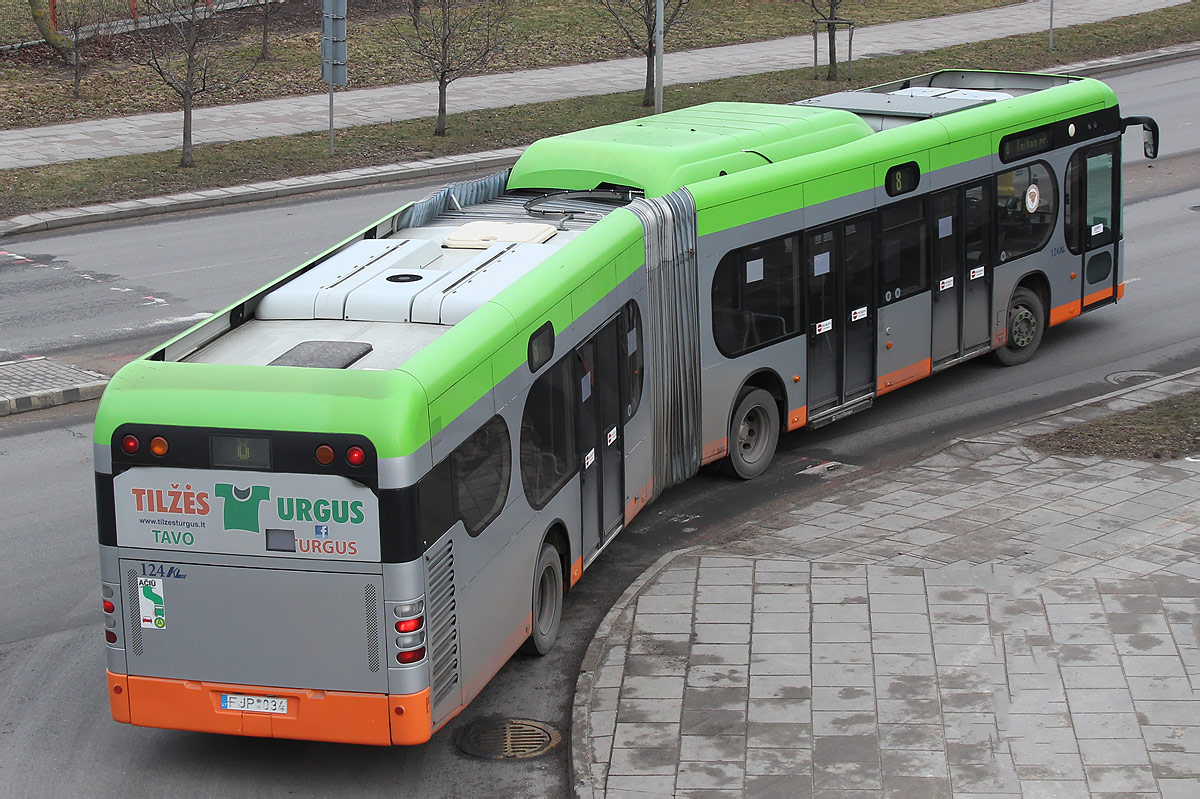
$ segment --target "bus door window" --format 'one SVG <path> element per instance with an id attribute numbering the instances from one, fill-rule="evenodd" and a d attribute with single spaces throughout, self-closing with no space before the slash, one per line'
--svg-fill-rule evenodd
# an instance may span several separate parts
<path id="1" fill-rule="evenodd" d="M 904 299 L 926 290 L 928 286 L 928 260 L 924 203 L 922 198 L 913 198 L 882 208 L 880 214 L 881 232 L 880 277 L 881 305 Z"/>
<path id="2" fill-rule="evenodd" d="M 872 216 L 868 215 L 845 222 L 843 226 L 843 287 L 842 324 L 845 330 L 844 348 L 843 399 L 847 402 L 871 393 L 875 386 L 875 366 L 874 362 L 875 338 L 874 288 L 872 282 L 874 261 L 873 256 L 874 228 Z"/>
<path id="3" fill-rule="evenodd" d="M 1070 192 L 1070 203 L 1064 201 L 1067 243 L 1071 252 L 1083 256 L 1082 306 L 1086 307 L 1113 300 L 1116 296 L 1115 245 L 1119 237 L 1115 209 L 1119 207 L 1119 176 L 1116 168 L 1116 143 L 1108 142 L 1073 154 L 1067 170 L 1066 190 Z"/>
<path id="4" fill-rule="evenodd" d="M 968 353 L 981 347 L 990 347 L 991 335 L 990 309 L 991 305 L 991 219 L 990 180 L 965 187 L 963 195 L 963 233 L 965 274 L 963 308 L 963 352 Z"/>
<path id="5" fill-rule="evenodd" d="M 931 213 L 930 226 L 932 237 L 932 357 L 934 364 L 955 359 L 961 355 L 961 299 L 966 276 L 964 270 L 965 260 L 961 251 L 962 235 L 962 215 L 959 208 L 960 189 L 956 188 L 932 194 L 930 201 Z"/>
<path id="6" fill-rule="evenodd" d="M 622 309 L 620 316 L 620 355 L 623 363 L 621 387 L 622 421 L 627 422 L 633 417 L 640 405 L 644 380 L 644 354 L 642 348 L 642 329 L 640 312 L 635 301 L 629 301 Z"/>
<path id="7" fill-rule="evenodd" d="M 841 387 L 840 382 L 841 351 L 840 338 L 843 334 L 842 316 L 838 307 L 838 276 L 841 272 L 833 227 L 807 234 L 805 262 L 807 273 L 808 360 L 807 364 L 808 386 L 807 406 L 809 416 L 818 414 L 829 407 L 840 404 Z"/>

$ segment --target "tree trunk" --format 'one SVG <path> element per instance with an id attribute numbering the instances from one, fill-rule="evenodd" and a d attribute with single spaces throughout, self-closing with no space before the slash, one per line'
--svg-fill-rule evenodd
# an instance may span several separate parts
<path id="1" fill-rule="evenodd" d="M 82 72 L 84 64 L 77 45 L 73 49 L 73 96 L 76 100 L 80 98 L 80 89 Z M 78 35 L 75 37 L 78 42 Z"/>
<path id="2" fill-rule="evenodd" d="M 836 26 L 829 24 L 828 29 L 829 57 L 829 67 L 827 75 L 827 79 L 831 81 L 837 79 L 837 59 L 836 36 Z"/>
<path id="3" fill-rule="evenodd" d="M 655 87 L 654 83 L 655 73 L 654 67 L 655 63 L 655 47 L 652 41 L 647 49 L 646 72 L 646 76 L 644 94 L 641 105 L 644 107 L 650 107 L 654 105 L 654 91 Z"/>
<path id="4" fill-rule="evenodd" d="M 33 21 L 43 39 L 54 49 L 67 65 L 73 65 L 72 55 L 73 49 L 70 42 L 66 37 L 59 33 L 51 21 L 48 0 L 28 0 Z"/>
<path id="5" fill-rule="evenodd" d="M 446 136 L 447 96 L 447 88 L 449 82 L 444 75 L 439 77 L 439 81 L 438 90 L 439 94 L 438 101 L 438 111 L 436 124 L 434 134 L 436 136 Z"/>
<path id="6" fill-rule="evenodd" d="M 260 60 L 269 60 L 268 41 L 268 29 L 270 10 L 270 4 L 271 0 L 262 0 L 263 4 L 262 31 Z"/>
<path id="7" fill-rule="evenodd" d="M 190 91 L 186 91 L 182 94 L 183 110 L 183 140 L 180 166 L 184 168 L 190 168 L 194 166 L 192 135 L 192 105 L 193 99 Z"/>

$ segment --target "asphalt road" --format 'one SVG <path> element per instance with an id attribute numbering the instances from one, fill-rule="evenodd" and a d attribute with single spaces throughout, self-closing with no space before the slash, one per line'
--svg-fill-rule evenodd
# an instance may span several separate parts
<path id="1" fill-rule="evenodd" d="M 0 419 L 0 583 L 7 587 L 0 609 L 0 796 L 285 795 L 564 796 L 568 787 L 566 745 L 541 759 L 504 763 L 477 760 L 457 752 L 452 739 L 459 726 L 487 716 L 520 716 L 549 722 L 568 735 L 571 695 L 580 660 L 598 622 L 627 584 L 659 555 L 676 547 L 734 537 L 777 497 L 822 490 L 822 480 L 798 473 L 811 457 L 882 469 L 958 437 L 1112 389 L 1124 371 L 1170 372 L 1200 364 L 1200 292 L 1192 255 L 1200 230 L 1200 194 L 1200 179 L 1188 152 L 1200 149 L 1184 110 L 1197 104 L 1180 71 L 1192 63 L 1118 76 L 1112 83 L 1129 96 L 1126 113 L 1151 113 L 1179 136 L 1164 139 L 1164 152 L 1178 156 L 1170 181 L 1145 178 L 1149 187 L 1126 211 L 1128 293 L 1124 302 L 1049 332 L 1035 361 L 1009 370 L 975 360 L 885 397 L 870 411 L 822 429 L 787 436 L 768 475 L 748 485 L 704 473 L 661 499 L 616 541 L 568 598 L 559 646 L 547 659 L 514 658 L 461 716 L 424 748 L 382 749 L 225 737 L 133 728 L 110 721 L 105 699 L 90 460 L 91 403 Z M 192 315 L 217 309 L 422 189 L 357 192 L 209 213 L 196 213 L 17 240 L 0 248 L 38 257 L 39 267 L 0 267 L 0 292 L 5 298 L 4 348 L 21 353 L 51 352 L 116 364 Z"/>

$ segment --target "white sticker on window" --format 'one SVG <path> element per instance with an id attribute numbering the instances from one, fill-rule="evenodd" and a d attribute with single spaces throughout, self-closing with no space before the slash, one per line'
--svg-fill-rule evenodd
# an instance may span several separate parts
<path id="1" fill-rule="evenodd" d="M 1091 227 L 1091 235 L 1096 236 L 1100 235 L 1104 232 L 1105 228 L 1104 223 L 1097 223 Z"/>
<path id="2" fill-rule="evenodd" d="M 746 283 L 751 283 L 763 280 L 764 274 L 764 259 L 754 259 L 746 263 Z"/>
<path id="3" fill-rule="evenodd" d="M 813 277 L 821 276 L 830 273 L 830 252 L 822 252 L 814 255 L 813 264 Z"/>
<path id="4" fill-rule="evenodd" d="M 637 351 L 638 347 L 638 332 L 635 328 L 628 331 L 627 338 L 627 353 L 631 355 Z"/>
<path id="5" fill-rule="evenodd" d="M 983 277 L 985 273 L 985 267 L 976 267 L 971 269 L 969 276 L 971 280 L 979 279 Z"/>
<path id="6" fill-rule="evenodd" d="M 582 377 L 581 384 L 581 402 L 586 402 L 590 397 L 592 392 L 591 379 L 591 373 L 589 372 Z"/>
<path id="7" fill-rule="evenodd" d="M 942 279 L 939 283 L 939 290 L 944 291 L 948 290 L 954 286 L 954 277 L 947 277 L 949 278 Z"/>
<path id="8" fill-rule="evenodd" d="M 585 456 L 585 460 L 584 469 L 589 468 L 595 460 L 595 450 L 593 447 Z"/>
<path id="9" fill-rule="evenodd" d="M 851 322 L 856 322 L 866 318 L 868 313 L 868 308 L 864 306 L 852 311 L 851 318 Z"/>
<path id="10" fill-rule="evenodd" d="M 617 435 L 617 428 L 613 427 L 607 434 L 607 444 L 612 445 L 616 441 Z"/>
<path id="11" fill-rule="evenodd" d="M 938 235 L 939 239 L 949 237 L 953 235 L 953 216 L 939 217 L 938 224 Z"/>
<path id="12" fill-rule="evenodd" d="M 1025 207 L 1027 212 L 1032 214 L 1036 211 L 1040 203 L 1040 191 L 1037 184 L 1030 184 L 1025 194 Z"/>
<path id="13" fill-rule="evenodd" d="M 153 629 L 164 629 L 166 625 L 165 616 L 165 601 L 164 580 L 160 578 L 138 577 L 138 598 L 141 627 Z"/>
<path id="14" fill-rule="evenodd" d="M 827 319 L 816 324 L 816 334 L 822 334 L 832 330 L 832 319 Z"/>

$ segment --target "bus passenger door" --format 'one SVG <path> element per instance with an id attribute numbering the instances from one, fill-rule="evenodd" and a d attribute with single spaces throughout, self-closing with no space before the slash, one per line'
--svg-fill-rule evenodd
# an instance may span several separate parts
<path id="1" fill-rule="evenodd" d="M 1118 191 L 1115 142 L 1109 142 L 1075 153 L 1068 167 L 1067 183 L 1072 202 L 1067 211 L 1070 226 L 1075 229 L 1068 233 L 1068 240 L 1074 239 L 1075 247 L 1082 255 L 1082 310 L 1115 301 L 1117 297 L 1118 273 L 1116 262 Z"/>
<path id="2" fill-rule="evenodd" d="M 959 207 L 959 189 L 955 188 L 933 194 L 931 198 L 931 229 L 933 233 L 932 262 L 932 359 L 934 368 L 943 363 L 957 359 L 962 354 L 961 327 L 962 316 L 961 307 L 964 264 L 960 252 L 961 230 L 961 215 Z"/>
<path id="3" fill-rule="evenodd" d="M 964 256 L 962 273 L 964 294 L 962 327 L 963 355 L 970 354 L 981 349 L 990 349 L 992 333 L 991 322 L 991 233 L 992 203 L 989 180 L 966 187 L 964 194 L 963 221 Z"/>
<path id="4" fill-rule="evenodd" d="M 875 388 L 875 330 L 873 248 L 874 235 L 873 216 L 867 215 L 845 222 L 843 226 L 843 291 L 842 320 L 845 331 L 843 351 L 843 403 L 849 403 L 872 394 Z"/>
<path id="5" fill-rule="evenodd" d="M 842 270 L 836 269 L 838 254 L 835 238 L 835 229 L 831 227 L 808 234 L 806 238 L 808 347 L 807 366 L 807 405 L 809 419 L 841 404 L 841 340 L 844 334 L 843 318 L 839 311 L 837 274 Z"/>
<path id="6" fill-rule="evenodd" d="M 623 521 L 623 430 L 620 413 L 620 363 L 618 321 L 615 317 L 576 350 L 579 409 L 577 435 L 580 463 L 582 554 L 586 562 L 619 529 Z"/>

